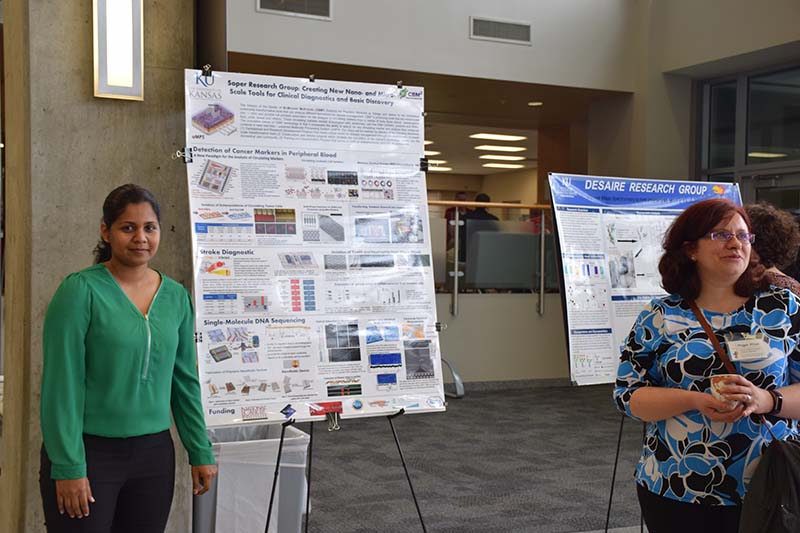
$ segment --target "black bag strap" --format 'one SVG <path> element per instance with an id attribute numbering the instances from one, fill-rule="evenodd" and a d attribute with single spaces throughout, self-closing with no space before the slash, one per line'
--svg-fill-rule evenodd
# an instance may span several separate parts
<path id="1" fill-rule="evenodd" d="M 708 322 L 696 304 L 694 300 L 688 300 L 688 303 L 699 322 L 705 331 L 716 352 L 723 362 L 729 373 L 736 374 L 740 374 L 735 367 L 726 354 Z M 770 424 L 768 424 L 763 414 L 758 415 L 760 420 L 764 425 L 774 440 L 779 440 L 773 432 Z"/>
<path id="2" fill-rule="evenodd" d="M 729 373 L 734 374 L 740 374 L 727 356 L 708 322 L 696 304 L 694 300 L 689 300 L 688 302 L 698 321 L 705 331 L 716 352 L 722 360 Z"/>

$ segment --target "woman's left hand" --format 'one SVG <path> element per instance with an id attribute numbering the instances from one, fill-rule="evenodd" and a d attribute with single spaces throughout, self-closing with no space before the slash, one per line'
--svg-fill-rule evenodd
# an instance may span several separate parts
<path id="1" fill-rule="evenodd" d="M 773 407 L 773 400 L 772 396 L 768 391 L 757 386 L 741 375 L 732 375 L 719 390 L 727 399 L 741 402 L 744 407 L 742 417 L 746 417 L 752 414 L 765 414 L 770 412 Z"/>
<path id="2" fill-rule="evenodd" d="M 217 476 L 218 469 L 216 465 L 200 465 L 196 466 L 192 466 L 191 471 L 193 483 L 193 495 L 201 495 L 207 492 L 210 488 L 212 479 Z"/>

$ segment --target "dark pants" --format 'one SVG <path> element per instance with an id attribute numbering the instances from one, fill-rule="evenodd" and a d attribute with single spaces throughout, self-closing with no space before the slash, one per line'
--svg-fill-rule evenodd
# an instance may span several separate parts
<path id="1" fill-rule="evenodd" d="M 67 513 L 59 514 L 56 496 L 55 481 L 51 479 L 51 464 L 43 445 L 41 452 L 40 487 L 46 524 L 48 532 L 98 532 L 135 532 L 140 533 L 163 532 L 166 526 L 173 496 L 175 472 L 175 457 L 173 444 L 169 431 L 154 434 L 128 438 L 109 438 L 84 435 L 87 475 L 95 502 L 90 504 L 90 516 L 82 518 L 70 518 Z"/>
<path id="2" fill-rule="evenodd" d="M 637 494 L 645 523 L 650 533 L 738 533 L 741 506 L 714 506 L 681 502 L 660 496 L 637 484 Z"/>

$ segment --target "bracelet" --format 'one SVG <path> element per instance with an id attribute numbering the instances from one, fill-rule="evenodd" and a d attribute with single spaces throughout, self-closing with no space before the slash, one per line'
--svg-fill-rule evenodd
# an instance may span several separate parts
<path id="1" fill-rule="evenodd" d="M 775 390 L 769 390 L 770 395 L 772 396 L 773 402 L 773 406 L 771 411 L 766 414 L 773 415 L 778 415 L 782 409 L 783 397 L 781 393 Z"/>

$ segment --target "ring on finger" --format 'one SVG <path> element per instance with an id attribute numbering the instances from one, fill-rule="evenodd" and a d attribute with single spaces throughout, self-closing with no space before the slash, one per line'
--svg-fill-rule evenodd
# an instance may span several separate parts
<path id="1" fill-rule="evenodd" d="M 752 399 L 751 395 L 750 394 L 746 394 L 745 397 L 745 403 L 750 403 Z"/>

